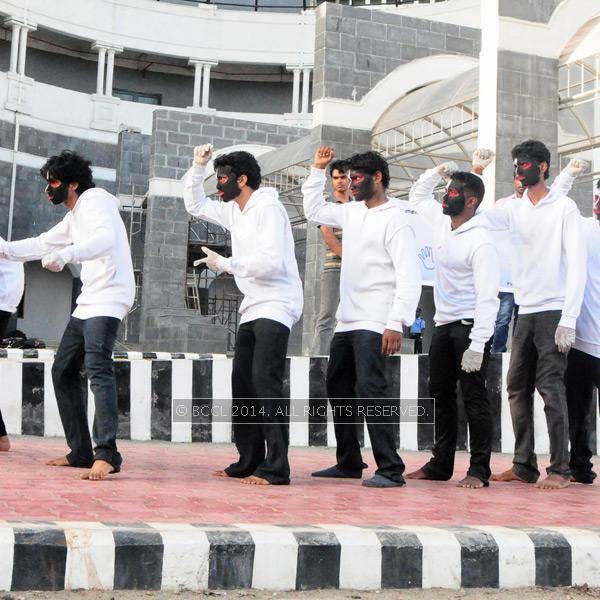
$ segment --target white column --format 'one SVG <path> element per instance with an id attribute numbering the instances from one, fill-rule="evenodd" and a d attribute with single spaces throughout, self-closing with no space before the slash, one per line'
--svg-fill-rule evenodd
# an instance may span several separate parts
<path id="1" fill-rule="evenodd" d="M 98 54 L 97 77 L 96 94 L 103 95 L 104 91 L 105 59 L 106 61 L 106 48 L 101 46 L 97 47 Z"/>
<path id="2" fill-rule="evenodd" d="M 106 79 L 105 84 L 105 96 L 112 97 L 113 80 L 114 72 L 114 63 L 115 49 L 109 48 L 107 51 Z"/>
<path id="3" fill-rule="evenodd" d="M 310 68 L 303 68 L 302 95 L 302 105 L 301 114 L 308 114 L 309 102 L 309 86 L 311 70 Z"/>
<path id="4" fill-rule="evenodd" d="M 20 28 L 19 42 L 18 59 L 18 74 L 21 76 L 25 76 L 25 66 L 27 46 L 27 39 L 29 30 L 35 30 L 36 26 L 28 24 L 23 24 Z"/>
<path id="5" fill-rule="evenodd" d="M 193 102 L 192 106 L 195 108 L 199 108 L 200 104 L 200 97 L 202 78 L 202 69 L 203 65 L 201 63 L 189 61 L 191 62 L 189 63 L 194 65 L 194 77 L 193 98 Z"/>
<path id="6" fill-rule="evenodd" d="M 292 114 L 299 114 L 300 85 L 300 77 L 301 69 L 297 66 L 293 67 L 288 67 L 288 70 L 293 70 L 293 79 L 292 102 Z"/>
<path id="7" fill-rule="evenodd" d="M 10 64 L 9 71 L 15 73 L 17 72 L 17 65 L 19 46 L 19 40 L 20 36 L 21 24 L 13 20 L 8 20 L 4 23 L 12 25 L 11 49 L 10 60 Z"/>
<path id="8" fill-rule="evenodd" d="M 212 63 L 203 63 L 202 89 L 202 108 L 206 109 L 209 108 L 210 79 L 210 74 Z"/>

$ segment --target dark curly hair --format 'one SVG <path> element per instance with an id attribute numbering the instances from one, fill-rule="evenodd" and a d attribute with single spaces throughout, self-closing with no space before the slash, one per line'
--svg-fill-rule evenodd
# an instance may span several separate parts
<path id="1" fill-rule="evenodd" d="M 452 173 L 451 179 L 458 182 L 462 183 L 465 192 L 465 196 L 473 196 L 477 198 L 479 207 L 479 205 L 483 199 L 485 192 L 485 188 L 483 180 L 478 176 L 472 173 L 466 172 L 459 171 Z"/>
<path id="2" fill-rule="evenodd" d="M 236 151 L 217 157 L 214 161 L 215 172 L 218 167 L 224 167 L 229 166 L 237 178 L 243 175 L 247 175 L 247 185 L 255 191 L 260 187 L 261 179 L 261 174 L 260 167 L 255 157 L 250 153 L 243 151 Z"/>
<path id="3" fill-rule="evenodd" d="M 333 175 L 333 171 L 336 170 L 341 173 L 346 173 L 348 170 L 348 162 L 345 160 L 336 160 L 331 163 L 329 167 L 329 175 L 331 176 Z"/>
<path id="4" fill-rule="evenodd" d="M 387 162 L 382 155 L 374 151 L 369 151 L 367 152 L 353 155 L 347 162 L 347 165 L 350 170 L 360 171 L 373 176 L 376 172 L 380 172 L 382 176 L 382 183 L 384 188 L 388 188 L 390 179 L 389 171 L 389 167 Z"/>
<path id="5" fill-rule="evenodd" d="M 70 150 L 64 150 L 58 155 L 51 156 L 41 168 L 40 173 L 44 179 L 54 178 L 60 181 L 64 184 L 75 183 L 79 183 L 76 192 L 78 196 L 87 190 L 95 187 L 91 167 L 91 162 L 75 152 Z"/>
<path id="6" fill-rule="evenodd" d="M 543 178 L 548 180 L 551 160 L 551 154 L 548 148 L 541 142 L 537 140 L 527 140 L 517 145 L 512 149 L 511 154 L 512 158 L 514 159 L 521 155 L 525 155 L 535 160 L 539 163 L 546 162 L 548 166 Z"/>

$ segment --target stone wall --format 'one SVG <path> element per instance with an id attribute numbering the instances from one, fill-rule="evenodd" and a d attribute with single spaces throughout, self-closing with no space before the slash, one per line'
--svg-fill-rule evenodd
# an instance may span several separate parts
<path id="1" fill-rule="evenodd" d="M 544 23 L 548 23 L 552 15 L 562 0 L 499 0 L 499 15 L 530 21 Z"/>
<path id="2" fill-rule="evenodd" d="M 313 88 L 313 101 L 322 98 L 360 99 L 382 79 L 399 66 L 416 59 L 438 54 L 453 54 L 477 57 L 480 50 L 481 30 L 394 14 L 386 11 L 369 10 L 331 3 L 322 3 L 316 12 L 315 64 Z"/>
<path id="3" fill-rule="evenodd" d="M 151 142 L 152 136 L 126 130 L 119 133 L 117 152 L 116 177 L 116 190 L 118 195 L 143 195 L 147 192 L 149 175 Z"/>

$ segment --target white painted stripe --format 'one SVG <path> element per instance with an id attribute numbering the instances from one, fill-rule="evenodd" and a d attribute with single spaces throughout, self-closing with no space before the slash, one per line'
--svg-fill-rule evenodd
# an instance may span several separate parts
<path id="1" fill-rule="evenodd" d="M 193 371 L 193 361 L 185 359 L 172 361 L 172 391 L 173 405 L 171 435 L 171 441 L 176 442 L 192 442 L 192 421 Z M 185 418 L 185 421 L 175 421 L 179 418 Z"/>
<path id="2" fill-rule="evenodd" d="M 508 393 L 506 385 L 510 359 L 510 353 L 502 353 L 502 378 L 501 401 L 501 452 L 513 455 L 514 451 L 515 440 L 508 398 Z"/>
<path id="3" fill-rule="evenodd" d="M 400 385 L 401 399 L 400 446 L 401 450 L 418 451 L 418 425 L 415 417 L 412 417 L 418 397 L 418 356 L 414 355 L 402 355 L 400 361 Z"/>
<path id="4" fill-rule="evenodd" d="M 200 358 L 200 355 L 197 353 L 183 353 L 185 358 L 191 360 L 196 360 Z"/>
<path id="5" fill-rule="evenodd" d="M 213 409 L 217 415 L 222 414 L 230 417 L 231 413 L 231 398 L 232 398 L 231 385 L 232 359 L 223 360 L 213 361 L 212 366 Z M 232 438 L 231 431 L 231 422 L 225 422 L 213 421 L 212 428 L 212 441 L 218 443 L 230 443 Z M 231 421 L 228 417 L 227 421 Z"/>
<path id="6" fill-rule="evenodd" d="M 549 441 L 546 418 L 544 411 L 544 402 L 537 389 L 534 396 L 534 428 L 535 450 L 537 454 L 549 454 Z"/>
<path id="7" fill-rule="evenodd" d="M 90 381 L 87 379 L 87 391 L 88 395 L 87 402 L 87 411 L 88 423 L 90 434 L 93 430 L 93 426 L 95 411 L 95 397 L 91 389 Z"/>
<path id="8" fill-rule="evenodd" d="M 38 353 L 39 360 L 48 360 L 52 361 L 55 353 L 54 350 L 48 349 L 40 349 L 39 348 Z"/>
<path id="9" fill-rule="evenodd" d="M 587 585 L 590 587 L 596 587 L 600 586 L 600 536 L 598 532 L 572 528 L 560 527 L 547 528 L 551 529 L 563 535 L 566 539 L 571 547 L 572 585 L 577 586 Z"/>
<path id="10" fill-rule="evenodd" d="M 60 417 L 54 390 L 51 372 L 52 368 L 52 362 L 47 360 L 44 363 L 44 435 L 52 437 L 64 437 L 64 431 Z"/>
<path id="11" fill-rule="evenodd" d="M 206 534 L 203 530 L 191 525 L 160 523 L 149 523 L 159 531 L 163 541 L 163 560 L 161 589 L 172 591 L 188 590 L 195 591 L 208 589 L 210 544 Z"/>
<path id="12" fill-rule="evenodd" d="M 38 170 L 43 166 L 48 158 L 22 152 L 17 152 L 16 157 L 16 161 L 17 165 Z M 116 181 L 116 170 L 109 168 L 96 166 L 92 166 L 93 179 L 112 182 Z M 13 151 L 5 148 L 0 148 L 0 162 L 7 162 L 12 163 L 13 157 Z M 40 177 L 40 191 L 42 188 L 43 181 Z"/>
<path id="13" fill-rule="evenodd" d="M 156 356 L 156 360 L 170 361 L 172 360 L 172 356 L 170 352 L 156 352 L 155 354 Z"/>
<path id="14" fill-rule="evenodd" d="M 143 353 L 141 352 L 131 351 L 127 353 L 128 356 L 128 360 L 132 361 L 133 360 L 143 359 Z"/>
<path id="15" fill-rule="evenodd" d="M 14 360 L 4 360 L 0 362 L 0 382 L 2 382 L 2 392 L 0 395 L 0 407 L 8 434 L 20 435 L 22 431 L 22 363 Z"/>
<path id="16" fill-rule="evenodd" d="M 305 447 L 309 445 L 309 420 L 308 416 L 309 402 L 309 381 L 310 357 L 292 357 L 290 361 L 290 446 L 296 446 Z"/>
<path id="17" fill-rule="evenodd" d="M 255 544 L 253 567 L 252 588 L 275 590 L 286 590 L 295 589 L 296 585 L 298 544 L 293 532 L 284 528 L 271 525 L 259 524 L 239 524 L 238 526 L 244 530 L 249 532 Z"/>
<path id="18" fill-rule="evenodd" d="M 422 588 L 442 588 L 457 589 L 461 587 L 461 546 L 452 532 L 432 527 L 411 526 L 399 528 L 415 533 L 422 545 Z"/>
<path id="19" fill-rule="evenodd" d="M 151 383 L 151 375 L 152 361 L 148 360 L 136 360 L 131 362 L 130 377 L 130 416 L 131 440 L 150 440 L 151 436 L 151 396 L 152 392 Z"/>
<path id="20" fill-rule="evenodd" d="M 499 588 L 521 588 L 534 587 L 536 574 L 535 551 L 534 545 L 531 539 L 525 532 L 506 527 L 492 526 L 478 526 L 476 528 L 492 535 L 498 546 L 499 576 Z"/>
<path id="21" fill-rule="evenodd" d="M 0 521 L 0 591 L 11 591 L 14 551 L 14 535 L 13 528 L 4 522 Z"/>
<path id="22" fill-rule="evenodd" d="M 65 572 L 65 590 L 90 589 L 113 589 L 114 581 L 115 547 L 113 535 L 111 529 L 101 523 L 64 522 L 60 524 L 64 529 L 67 546 L 67 552 Z"/>
<path id="23" fill-rule="evenodd" d="M 339 587 L 347 589 L 379 589 L 381 585 L 382 557 L 381 543 L 375 532 L 357 527 L 346 525 L 326 525 L 326 529 L 333 532 L 337 538 L 341 547 L 339 581 Z"/>

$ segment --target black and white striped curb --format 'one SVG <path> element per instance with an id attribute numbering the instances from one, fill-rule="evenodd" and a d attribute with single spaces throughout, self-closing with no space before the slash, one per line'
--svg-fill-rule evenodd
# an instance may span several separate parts
<path id="1" fill-rule="evenodd" d="M 117 381 L 119 409 L 119 439 L 164 440 L 176 442 L 232 442 L 231 424 L 209 416 L 200 422 L 179 422 L 173 419 L 173 404 L 178 399 L 204 398 L 224 414 L 231 414 L 231 376 L 232 360 L 222 355 L 201 355 L 129 352 L 127 358 L 115 354 L 115 369 Z M 54 353 L 48 350 L 25 351 L 19 350 L 5 350 L 7 356 L 0 359 L 0 378 L 3 388 L 0 405 L 9 434 L 22 434 L 44 436 L 64 436 L 52 384 L 51 370 Z M 332 417 L 327 411 L 325 376 L 327 368 L 327 357 L 292 357 L 287 359 L 284 386 L 291 414 L 307 416 L 293 419 L 290 425 L 290 442 L 292 446 L 335 446 L 335 440 Z M 386 375 L 392 397 L 401 398 L 401 409 L 405 404 L 413 408 L 417 398 L 420 406 L 430 410 L 431 402 L 428 397 L 428 356 L 400 355 L 386 359 Z M 509 361 L 509 354 L 491 356 L 487 374 L 488 392 L 494 421 L 492 450 L 510 453 L 514 450 L 514 439 L 506 389 L 506 378 Z M 433 444 L 434 427 L 428 419 L 406 420 L 398 424 L 398 448 L 406 450 L 429 450 Z M 534 411 L 536 451 L 542 455 L 549 452 L 548 436 L 542 400 L 536 392 Z M 464 411 L 460 409 L 458 449 L 467 449 L 468 442 Z M 94 406 L 92 400 L 87 404 L 90 425 L 93 418 Z M 600 416 L 596 410 L 596 429 L 600 432 Z M 82 382 L 88 398 L 93 398 L 91 390 Z M 370 446 L 366 429 L 363 436 L 365 446 Z M 459 406 L 462 401 L 459 387 Z M 600 449 L 600 436 L 596 438 Z"/>
<path id="2" fill-rule="evenodd" d="M 391 588 L 440 588 L 457 589 L 463 587 L 506 588 L 541 586 L 600 585 L 600 530 L 567 528 L 521 529 L 491 526 L 445 528 L 429 527 L 359 527 L 346 525 L 310 526 L 239 525 L 229 526 L 142 523 L 132 526 L 91 523 L 28 523 L 0 522 L 0 590 L 126 589 L 189 590 L 256 588 L 272 590 L 299 590 L 319 588 L 372 589 Z"/>

